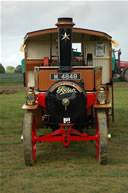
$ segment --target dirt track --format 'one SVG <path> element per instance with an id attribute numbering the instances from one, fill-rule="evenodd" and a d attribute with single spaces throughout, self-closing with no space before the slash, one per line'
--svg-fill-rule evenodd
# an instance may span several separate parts
<path id="1" fill-rule="evenodd" d="M 122 81 L 120 82 L 114 82 L 114 88 L 128 88 L 128 82 Z"/>
<path id="2" fill-rule="evenodd" d="M 4 86 L 0 87 L 0 94 L 13 94 L 19 92 L 25 92 L 26 91 L 26 87 L 25 89 L 24 87 L 20 85 L 21 86 Z"/>

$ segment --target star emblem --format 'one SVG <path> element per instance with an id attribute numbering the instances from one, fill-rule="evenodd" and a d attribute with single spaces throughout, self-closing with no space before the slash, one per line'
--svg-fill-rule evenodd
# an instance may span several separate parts
<path id="1" fill-rule="evenodd" d="M 69 38 L 70 34 L 68 35 L 67 35 L 66 31 L 62 36 L 62 40 L 65 40 L 66 41 L 71 39 Z"/>

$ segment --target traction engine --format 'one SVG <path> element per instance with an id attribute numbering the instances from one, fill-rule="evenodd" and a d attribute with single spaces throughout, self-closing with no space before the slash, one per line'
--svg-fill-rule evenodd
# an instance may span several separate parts
<path id="1" fill-rule="evenodd" d="M 23 105 L 22 109 L 26 110 L 23 125 L 24 158 L 26 165 L 33 165 L 36 159 L 36 146 L 38 142 L 62 142 L 66 147 L 73 141 L 96 141 L 97 157 L 101 165 L 107 163 L 108 126 L 109 124 L 108 119 L 110 106 L 109 93 L 109 87 L 102 83 L 102 67 L 98 66 L 89 66 L 85 65 L 84 61 L 75 61 L 72 52 L 72 31 L 74 24 L 71 18 L 59 18 L 56 25 L 58 28 L 58 51 L 59 56 L 58 61 L 54 62 L 54 59 L 49 66 L 47 58 L 44 59 L 44 64 L 40 66 L 35 66 L 34 71 L 35 86 L 28 89 L 26 100 L 26 104 Z M 41 128 L 43 132 L 44 126 L 52 129 L 52 132 L 39 136 L 37 134 L 36 129 Z M 95 135 L 89 135 L 87 131 L 92 125 L 95 130 Z"/>

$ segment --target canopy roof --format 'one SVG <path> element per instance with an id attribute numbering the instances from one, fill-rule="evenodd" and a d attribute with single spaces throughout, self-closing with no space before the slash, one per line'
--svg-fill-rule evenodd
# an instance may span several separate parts
<path id="1" fill-rule="evenodd" d="M 100 37 L 105 39 L 111 41 L 114 46 L 117 47 L 118 47 L 119 43 L 114 40 L 112 40 L 112 37 L 106 33 L 104 32 L 94 30 L 79 28 L 72 28 L 72 32 L 78 34 L 76 33 L 80 34 L 84 34 L 88 36 Z M 24 51 L 25 45 L 27 40 L 35 38 L 39 38 L 43 36 L 43 35 L 54 34 L 58 33 L 58 28 L 50 28 L 48 29 L 44 29 L 36 31 L 29 32 L 25 35 L 23 44 L 21 45 L 20 50 L 20 51 Z"/>
<path id="2" fill-rule="evenodd" d="M 73 27 L 72 32 L 84 34 L 95 36 L 99 36 L 111 41 L 112 39 L 112 37 L 106 33 L 99 31 L 92 30 L 79 28 L 74 28 Z M 57 33 L 58 31 L 58 29 L 56 28 L 51 28 L 49 29 L 45 29 L 37 31 L 29 32 L 27 33 L 24 39 L 27 40 L 27 38 L 29 38 L 42 35 L 46 34 Z"/>

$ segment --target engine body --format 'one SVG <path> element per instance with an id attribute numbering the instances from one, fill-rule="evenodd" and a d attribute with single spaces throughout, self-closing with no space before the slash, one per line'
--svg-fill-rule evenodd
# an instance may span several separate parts
<path id="1" fill-rule="evenodd" d="M 47 92 L 46 97 L 46 101 L 45 99 L 46 104 L 46 108 L 50 116 L 50 120 L 49 122 L 55 128 L 59 123 L 70 124 L 74 124 L 74 127 L 77 128 L 81 129 L 82 127 L 87 126 L 88 121 L 87 114 L 86 106 L 87 104 L 87 99 L 86 94 L 82 86 L 74 81 L 68 81 L 58 81 L 51 86 Z"/>

